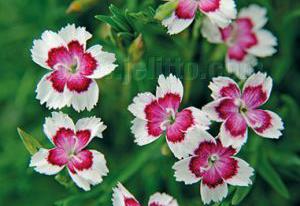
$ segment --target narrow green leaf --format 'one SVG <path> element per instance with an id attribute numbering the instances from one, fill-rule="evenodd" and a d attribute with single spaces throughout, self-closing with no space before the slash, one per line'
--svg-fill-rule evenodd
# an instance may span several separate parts
<path id="1" fill-rule="evenodd" d="M 250 191 L 251 190 L 251 186 L 247 187 L 238 187 L 233 196 L 232 201 L 231 200 L 232 205 L 238 205 L 243 201 Z"/>
<path id="2" fill-rule="evenodd" d="M 114 30 L 118 31 L 122 31 L 123 28 L 121 27 L 116 23 L 115 22 L 110 16 L 101 15 L 97 15 L 96 17 L 95 15 L 95 18 L 101 21 L 110 25 Z"/>
<path id="3" fill-rule="evenodd" d="M 170 1 L 158 7 L 157 11 L 156 9 L 156 13 L 154 17 L 154 18 L 160 21 L 161 21 L 172 14 L 172 13 L 176 8 L 179 2 L 179 0 L 170 0 Z"/>
<path id="4" fill-rule="evenodd" d="M 266 182 L 268 182 L 271 187 L 276 191 L 278 192 L 278 194 L 286 198 L 289 198 L 289 193 L 284 183 L 276 171 L 272 166 L 267 158 L 266 154 L 263 153 L 261 159 L 260 163 L 257 169 L 258 169 L 258 172 Z"/>
<path id="5" fill-rule="evenodd" d="M 110 10 L 113 15 L 111 18 L 121 27 L 123 28 L 123 31 L 131 31 L 132 29 L 132 28 L 127 19 L 126 18 L 125 13 L 124 13 L 118 8 L 112 4 L 109 7 Z"/>
<path id="6" fill-rule="evenodd" d="M 32 136 L 21 129 L 19 128 L 17 128 L 18 133 L 23 142 L 23 143 L 25 147 L 31 155 L 35 154 L 38 150 L 38 149 L 42 147 L 40 143 L 33 137 Z"/>

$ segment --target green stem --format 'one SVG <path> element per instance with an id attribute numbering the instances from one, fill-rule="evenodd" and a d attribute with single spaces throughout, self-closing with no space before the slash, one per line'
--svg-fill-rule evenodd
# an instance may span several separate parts
<path id="1" fill-rule="evenodd" d="M 197 47 L 196 48 L 197 43 L 200 33 L 200 27 L 202 23 L 202 19 L 201 16 L 197 18 L 193 28 L 192 35 L 191 33 L 192 39 L 189 47 L 185 47 L 185 48 L 189 48 L 184 52 L 188 55 L 185 56 L 185 61 L 188 63 L 193 60 L 194 54 Z M 185 94 L 183 102 L 186 103 L 188 100 L 190 96 L 192 84 L 192 77 L 191 75 L 192 73 L 190 69 L 192 68 L 184 67 L 184 86 Z M 189 64 L 186 65 L 189 66 Z"/>

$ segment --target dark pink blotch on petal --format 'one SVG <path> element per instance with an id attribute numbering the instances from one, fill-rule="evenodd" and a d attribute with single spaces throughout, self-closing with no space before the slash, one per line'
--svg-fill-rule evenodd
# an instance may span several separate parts
<path id="1" fill-rule="evenodd" d="M 222 40 L 226 42 L 231 36 L 233 30 L 233 26 L 232 25 L 228 25 L 230 26 L 223 28 L 225 29 L 219 28 L 219 30 L 221 34 Z"/>
<path id="2" fill-rule="evenodd" d="M 52 48 L 48 53 L 48 58 L 46 62 L 49 67 L 53 69 L 55 65 L 60 64 L 68 64 L 72 62 L 72 59 L 67 48 L 63 46 L 55 48 Z"/>
<path id="3" fill-rule="evenodd" d="M 175 121 L 175 122 L 167 127 L 167 134 L 166 134 L 168 141 L 172 142 L 173 143 L 177 143 L 183 141 L 185 137 L 186 132 L 193 124 L 194 126 L 194 119 L 191 110 L 187 109 L 184 110 L 176 114 Z"/>
<path id="4" fill-rule="evenodd" d="M 216 167 L 218 170 L 223 179 L 228 179 L 236 175 L 238 171 L 238 164 L 237 160 L 231 157 L 223 157 L 216 163 Z"/>
<path id="5" fill-rule="evenodd" d="M 70 148 L 75 145 L 76 140 L 75 139 L 75 134 L 73 130 L 71 129 L 63 128 L 59 128 L 56 133 L 54 137 L 53 136 L 53 141 L 56 146 L 60 148 L 64 148 L 66 149 Z"/>
<path id="6" fill-rule="evenodd" d="M 84 169 L 89 169 L 92 167 L 93 161 L 93 153 L 88 150 L 84 150 L 78 153 L 79 154 L 74 155 L 68 163 L 68 167 L 69 169 L 72 173 L 76 173 L 76 169 L 78 171 L 86 170 Z"/>
<path id="7" fill-rule="evenodd" d="M 49 150 L 48 161 L 50 163 L 54 165 L 61 166 L 65 165 L 68 162 L 68 158 L 67 154 L 64 149 L 60 148 L 57 148 Z"/>
<path id="8" fill-rule="evenodd" d="M 218 138 L 216 142 L 217 144 L 215 148 L 214 146 L 214 152 L 218 153 L 220 155 L 223 157 L 229 157 L 235 155 L 237 151 L 233 147 L 229 146 L 230 147 L 224 147 L 219 139 Z"/>
<path id="9" fill-rule="evenodd" d="M 205 157 L 205 154 L 202 154 L 204 155 L 193 157 L 191 160 L 189 166 L 190 171 L 198 178 L 202 177 L 204 171 L 203 168 L 207 167 L 208 164 L 207 159 L 209 157 Z"/>
<path id="10" fill-rule="evenodd" d="M 164 109 L 166 110 L 167 108 L 171 108 L 175 111 L 177 111 L 179 107 L 181 100 L 181 99 L 180 95 L 171 93 L 166 93 L 164 97 L 158 99 L 157 101 L 159 105 L 160 106 Z"/>
<path id="11" fill-rule="evenodd" d="M 242 96 L 242 98 L 247 106 L 250 108 L 256 108 L 266 102 L 268 97 L 266 92 L 263 89 L 263 85 L 259 85 L 257 86 L 249 86 L 244 89 Z"/>
<path id="12" fill-rule="evenodd" d="M 239 44 L 237 43 L 235 44 L 229 48 L 228 53 L 228 57 L 231 59 L 233 59 L 237 61 L 241 61 L 240 62 L 244 60 L 244 59 L 247 54 L 243 47 Z"/>
<path id="13" fill-rule="evenodd" d="M 223 184 L 224 181 L 222 177 L 219 173 L 215 167 L 212 167 L 212 168 L 203 173 L 202 178 L 203 184 L 207 185 L 210 188 L 214 188 L 219 185 L 222 184 Z"/>
<path id="14" fill-rule="evenodd" d="M 80 151 L 81 150 L 86 146 L 89 141 L 91 137 L 91 133 L 90 130 L 81 130 L 76 132 L 77 141 L 76 146 L 76 151 Z"/>
<path id="15" fill-rule="evenodd" d="M 147 125 L 148 133 L 151 135 L 156 137 L 161 135 L 162 132 L 161 125 L 162 124 L 166 117 L 166 111 L 158 104 L 156 100 L 155 100 L 145 107 L 145 111 L 147 122 L 148 120 Z"/>
<path id="16" fill-rule="evenodd" d="M 236 84 L 230 83 L 226 86 L 222 87 L 222 89 L 220 91 L 220 95 L 223 97 L 229 97 L 236 98 L 240 97 L 240 90 Z"/>
<path id="17" fill-rule="evenodd" d="M 177 7 L 175 13 L 178 18 L 185 19 L 190 19 L 194 18 L 197 9 L 198 3 L 194 0 L 179 0 L 178 6 Z"/>
<path id="18" fill-rule="evenodd" d="M 60 69 L 61 70 L 56 70 L 51 73 L 47 78 L 52 84 L 53 89 L 58 92 L 61 93 L 63 92 L 67 81 L 68 76 L 64 70 Z"/>
<path id="19" fill-rule="evenodd" d="M 272 116 L 267 112 L 263 110 L 251 110 L 247 112 L 247 115 L 249 122 L 254 130 L 255 130 L 259 133 L 262 133 L 268 129 L 272 127 L 273 127 L 272 122 Z"/>
<path id="20" fill-rule="evenodd" d="M 125 198 L 124 201 L 125 206 L 140 206 L 139 202 L 137 201 L 133 198 Z"/>
<path id="21" fill-rule="evenodd" d="M 238 113 L 238 108 L 234 101 L 234 99 L 230 98 L 224 98 L 226 99 L 221 100 L 219 104 L 215 109 L 221 119 L 225 120 L 226 119 L 232 115 Z"/>
<path id="22" fill-rule="evenodd" d="M 80 73 L 83 75 L 87 75 L 85 76 L 92 75 L 95 69 L 97 68 L 98 64 L 95 58 L 89 53 L 85 53 L 82 57 L 81 59 L 80 66 Z"/>
<path id="23" fill-rule="evenodd" d="M 232 137 L 241 138 L 245 136 L 247 129 L 247 124 L 244 118 L 241 114 L 237 113 L 237 114 L 232 115 L 224 122 L 226 131 L 230 133 Z"/>
<path id="24" fill-rule="evenodd" d="M 92 82 L 92 80 L 86 77 L 79 74 L 75 74 L 71 76 L 70 77 L 67 82 L 67 86 L 70 91 L 74 91 L 78 93 L 84 92 L 88 90 L 89 87 Z"/>
<path id="25" fill-rule="evenodd" d="M 219 9 L 220 8 L 220 4 L 221 0 L 200 0 L 199 5 L 199 9 L 204 12 L 213 12 Z"/>
<path id="26" fill-rule="evenodd" d="M 75 41 L 70 41 L 72 42 L 68 43 L 68 50 L 71 56 L 74 57 L 78 58 L 79 60 L 83 55 L 85 51 L 84 50 L 83 44 L 82 46 L 77 40 L 73 40 Z"/>

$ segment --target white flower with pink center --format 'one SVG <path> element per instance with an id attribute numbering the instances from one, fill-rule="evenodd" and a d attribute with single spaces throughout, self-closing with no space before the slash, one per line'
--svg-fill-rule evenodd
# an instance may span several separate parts
<path id="1" fill-rule="evenodd" d="M 168 17 L 161 22 L 168 29 L 168 33 L 172 35 L 179 33 L 185 29 L 193 22 L 196 15 L 197 10 L 204 14 L 215 24 L 222 28 L 226 27 L 231 23 L 232 19 L 236 18 L 236 14 L 237 14 L 235 6 L 234 0 L 179 0 L 178 6 L 174 12 Z"/>
<path id="2" fill-rule="evenodd" d="M 175 176 L 177 181 L 182 181 L 186 184 L 193 184 L 201 181 L 201 196 L 202 200 L 205 204 L 209 204 L 211 201 L 218 202 L 227 196 L 228 192 L 227 184 L 238 186 L 247 186 L 253 183 L 250 178 L 252 176 L 254 171 L 246 161 L 234 156 L 237 152 L 237 150 L 230 146 L 226 148 L 219 139 L 215 139 L 207 132 L 198 128 L 194 128 L 187 133 L 190 139 L 193 139 L 193 145 L 185 149 L 189 152 L 190 156 L 179 161 L 174 164 L 173 168 L 175 171 Z"/>
<path id="3" fill-rule="evenodd" d="M 206 37 L 209 42 L 214 43 L 225 43 L 228 48 L 226 59 L 226 67 L 229 72 L 234 74 L 241 79 L 244 79 L 253 73 L 253 69 L 257 64 L 257 57 L 265 57 L 273 55 L 276 51 L 275 46 L 277 46 L 277 40 L 272 33 L 262 28 L 267 24 L 266 9 L 256 5 L 252 5 L 247 8 L 242 9 L 239 13 L 238 18 L 232 24 L 225 28 L 219 28 L 208 19 L 205 19 L 203 23 L 202 32 L 203 36 Z"/>
<path id="4" fill-rule="evenodd" d="M 181 158 L 187 155 L 184 149 L 185 145 L 190 143 L 186 137 L 186 133 L 191 127 L 198 126 L 204 129 L 208 129 L 210 122 L 205 113 L 194 107 L 189 107 L 180 111 L 178 111 L 183 95 L 183 86 L 180 80 L 171 74 L 166 78 L 162 75 L 159 76 L 158 83 L 159 85 L 156 90 L 156 96 L 148 92 L 139 94 L 133 99 L 133 103 L 128 107 L 129 111 L 136 117 L 133 121 L 132 131 L 135 136 L 135 142 L 139 145 L 146 145 L 156 140 L 165 133 L 167 142 L 172 152 L 177 158 Z"/>
<path id="5" fill-rule="evenodd" d="M 215 100 L 203 107 L 203 111 L 207 113 L 210 118 L 215 121 L 223 122 L 220 131 L 220 138 L 225 146 L 232 145 L 238 147 L 245 143 L 247 139 L 247 127 L 249 126 L 259 135 L 263 137 L 277 139 L 282 135 L 281 130 L 284 129 L 282 120 L 278 115 L 271 111 L 259 109 L 259 106 L 263 105 L 269 98 L 272 88 L 272 79 L 265 74 L 259 72 L 252 75 L 247 79 L 241 92 L 237 84 L 232 79 L 225 77 L 215 77 L 208 87 L 212 90 L 212 96 Z"/>
<path id="6" fill-rule="evenodd" d="M 115 58 L 114 54 L 103 51 L 101 45 L 96 45 L 86 50 L 86 42 L 93 36 L 82 27 L 76 27 L 73 23 L 61 29 L 58 33 L 51 31 L 45 31 L 39 40 L 34 40 L 32 49 L 31 50 L 33 61 L 45 68 L 50 70 L 50 72 L 44 76 L 37 86 L 37 100 L 38 98 L 43 105 L 45 102 L 47 107 L 55 109 L 60 109 L 66 106 L 71 106 L 77 111 L 81 111 L 85 109 L 90 110 L 95 106 L 98 100 L 99 90 L 97 83 L 95 80 L 103 77 L 111 73 L 117 65 L 114 64 Z"/>
<path id="7" fill-rule="evenodd" d="M 119 182 L 116 188 L 114 188 L 113 197 L 112 202 L 113 200 L 113 206 L 141 206 L 141 205 L 131 193 L 120 183 Z M 176 200 L 172 197 L 164 193 L 155 193 L 155 194 L 151 196 L 149 202 L 148 201 L 148 206 L 178 206 L 178 204 Z"/>
<path id="8" fill-rule="evenodd" d="M 106 161 L 103 154 L 94 150 L 87 150 L 85 148 L 94 137 L 102 138 L 102 133 L 106 127 L 100 119 L 94 117 L 81 119 L 74 125 L 73 121 L 65 114 L 56 112 L 52 112 L 52 117 L 46 118 L 46 121 L 44 125 L 44 131 L 49 139 L 54 145 L 54 149 L 41 149 L 31 157 L 30 167 L 34 167 L 37 172 L 48 175 L 52 175 L 56 174 L 66 167 L 71 177 L 77 186 L 85 190 L 90 190 L 90 186 L 98 184 L 102 182 L 102 178 L 108 174 L 108 169 L 106 165 Z"/>

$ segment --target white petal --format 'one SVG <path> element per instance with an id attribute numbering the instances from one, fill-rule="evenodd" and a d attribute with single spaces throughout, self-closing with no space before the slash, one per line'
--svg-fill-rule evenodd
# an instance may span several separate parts
<path id="1" fill-rule="evenodd" d="M 46 103 L 46 107 L 50 109 L 60 109 L 67 105 L 69 105 L 71 98 L 71 96 L 65 89 L 64 92 L 58 92 L 53 88 L 52 83 L 48 80 L 47 79 L 51 74 L 52 73 L 48 73 L 41 79 L 37 86 L 36 92 L 37 94 L 36 98 L 41 101 L 39 102 L 42 104 Z"/>
<path id="2" fill-rule="evenodd" d="M 137 118 L 135 118 L 132 122 L 133 124 L 131 128 L 131 132 L 134 134 L 135 138 L 134 142 L 138 144 L 140 146 L 148 144 L 156 140 L 160 136 L 155 137 L 149 134 L 148 132 L 147 125 L 147 121 Z"/>
<path id="3" fill-rule="evenodd" d="M 229 98 L 225 97 L 225 98 L 221 98 L 216 100 L 209 103 L 204 106 L 203 105 L 202 111 L 206 113 L 211 120 L 218 122 L 222 122 L 224 121 L 220 116 L 216 109 L 220 104 L 223 101 Z"/>
<path id="4" fill-rule="evenodd" d="M 86 191 L 89 191 L 91 189 L 89 181 L 83 178 L 78 175 L 73 173 L 68 170 L 69 172 L 69 174 L 74 182 L 75 182 L 76 185 Z"/>
<path id="5" fill-rule="evenodd" d="M 113 189 L 113 199 L 112 197 L 113 206 L 126 206 L 125 203 L 124 199 L 126 198 L 130 198 L 131 200 L 131 198 L 136 200 L 134 196 L 120 183 L 118 183 L 117 187 Z"/>
<path id="6" fill-rule="evenodd" d="M 166 27 L 167 27 L 168 31 L 169 34 L 172 35 L 177 34 L 183 31 L 184 30 L 193 22 L 194 18 L 188 19 L 180 19 L 180 18 L 176 16 L 175 12 L 174 12 L 169 16 L 171 17 L 168 17 L 162 21 L 162 25 Z"/>
<path id="7" fill-rule="evenodd" d="M 222 28 L 224 28 L 228 26 L 232 21 L 232 19 L 235 19 L 237 15 L 236 6 L 234 0 L 221 0 L 220 3 L 220 8 L 215 11 L 211 12 L 202 12 L 205 13 L 207 15 L 210 20 L 218 26 Z"/>
<path id="8" fill-rule="evenodd" d="M 80 93 L 76 92 L 77 91 L 72 92 L 68 90 L 67 90 L 72 96 L 71 103 L 74 109 L 79 112 L 84 110 L 87 109 L 88 111 L 92 110 L 97 103 L 99 96 L 99 89 L 97 84 L 95 80 L 92 80 L 92 81 L 89 86 L 88 90 Z"/>
<path id="9" fill-rule="evenodd" d="M 209 18 L 205 18 L 202 23 L 202 24 L 201 32 L 203 36 L 204 37 L 211 43 L 221 43 L 223 42 L 222 38 L 221 33 L 218 26 L 215 24 L 211 22 Z"/>
<path id="10" fill-rule="evenodd" d="M 31 50 L 31 55 L 34 62 L 45 68 L 50 69 L 51 69 L 47 64 L 46 62 L 48 58 L 48 54 L 51 49 L 63 46 L 67 46 L 66 45 L 63 39 L 56 33 L 52 31 L 48 31 L 48 30 L 42 33 L 41 39 L 35 40 L 34 40 L 32 49 Z"/>
<path id="11" fill-rule="evenodd" d="M 221 0 L 220 5 L 220 10 L 224 15 L 227 18 L 231 19 L 235 19 L 237 16 L 237 12 L 236 5 L 234 0 Z"/>
<path id="12" fill-rule="evenodd" d="M 214 80 L 211 82 L 210 83 L 208 87 L 209 87 L 212 92 L 211 96 L 212 96 L 213 99 L 218 99 L 224 97 L 224 96 L 221 92 L 221 90 L 225 87 L 229 87 L 230 85 L 234 85 L 237 89 L 238 91 L 239 89 L 239 87 L 235 81 L 228 77 L 217 77 L 212 79 Z"/>
<path id="13" fill-rule="evenodd" d="M 266 57 L 271 56 L 277 52 L 277 50 L 273 47 L 277 46 L 277 38 L 270 32 L 266 30 L 260 30 L 256 32 L 256 36 L 258 41 L 258 44 L 246 50 L 249 52 L 249 53 L 258 57 Z"/>
<path id="14" fill-rule="evenodd" d="M 215 202 L 219 202 L 224 198 L 227 196 L 228 192 L 227 184 L 225 183 L 219 185 L 214 188 L 210 188 L 202 182 L 201 185 L 201 197 L 204 204 L 208 204 L 212 201 Z"/>
<path id="15" fill-rule="evenodd" d="M 174 75 L 170 74 L 167 78 L 162 75 L 159 76 L 158 82 L 158 86 L 156 90 L 156 97 L 158 98 L 163 97 L 168 93 L 176 94 L 180 96 L 182 100 L 183 94 L 183 86 L 179 78 L 177 78 Z"/>
<path id="16" fill-rule="evenodd" d="M 237 137 L 233 137 L 230 133 L 225 127 L 225 122 L 223 122 L 220 129 L 219 137 L 221 141 L 223 146 L 227 147 L 231 146 L 238 149 L 246 142 L 247 142 L 248 134 L 248 130 L 246 127 L 246 131 L 244 135 L 242 136 Z"/>
<path id="17" fill-rule="evenodd" d="M 232 185 L 237 186 L 247 186 L 252 184 L 252 182 L 250 178 L 254 173 L 254 169 L 250 167 L 248 163 L 241 159 L 236 157 L 234 157 L 238 162 L 238 167 L 237 174 L 230 178 L 231 179 L 226 179 L 225 182 Z"/>
<path id="18" fill-rule="evenodd" d="M 250 55 L 245 56 L 243 60 L 244 61 L 239 61 L 232 59 L 229 58 L 227 54 L 226 59 L 226 68 L 229 73 L 232 73 L 236 75 L 239 79 L 243 80 L 253 73 L 254 69 L 254 68 L 257 64 L 257 60 L 254 56 L 249 54 Z"/>
<path id="19" fill-rule="evenodd" d="M 200 128 L 204 130 L 208 130 L 211 123 L 209 118 L 208 118 L 207 114 L 200 110 L 200 109 L 193 107 L 189 107 L 185 109 L 192 111 L 192 115 L 195 122 L 195 126 L 196 125 Z"/>
<path id="20" fill-rule="evenodd" d="M 91 54 L 96 60 L 98 64 L 96 69 L 92 74 L 88 76 L 89 78 L 98 79 L 103 77 L 109 74 L 114 71 L 114 69 L 118 66 L 115 64 L 114 63 L 116 60 L 115 54 L 107 52 L 105 52 L 102 50 L 102 46 L 98 45 L 95 45 L 87 50 L 87 52 Z"/>
<path id="21" fill-rule="evenodd" d="M 254 25 L 254 29 L 256 30 L 260 29 L 266 24 L 268 20 L 266 16 L 267 12 L 266 8 L 265 7 L 261 7 L 257 5 L 254 4 L 240 10 L 239 14 L 238 18 L 250 18 L 252 22 Z"/>
<path id="22" fill-rule="evenodd" d="M 91 117 L 87 118 L 83 118 L 77 121 L 76 126 L 76 131 L 85 130 L 90 130 L 91 132 L 91 140 L 94 136 L 102 138 L 103 137 L 102 133 L 107 127 L 101 120 L 101 118 Z"/>
<path id="23" fill-rule="evenodd" d="M 67 26 L 61 29 L 58 33 L 58 34 L 67 44 L 74 40 L 77 40 L 82 46 L 83 44 L 85 49 L 86 41 L 92 37 L 92 35 L 88 32 L 86 31 L 85 27 L 78 27 L 76 28 L 74 24 L 68 24 Z"/>
<path id="24" fill-rule="evenodd" d="M 176 179 L 176 181 L 182 181 L 186 184 L 193 184 L 199 181 L 200 181 L 201 178 L 197 177 L 190 169 L 190 165 L 191 159 L 194 157 L 189 157 L 175 163 L 172 168 L 175 170 L 175 174 L 174 175 Z"/>
<path id="25" fill-rule="evenodd" d="M 56 134 L 59 129 L 62 128 L 70 129 L 74 131 L 75 131 L 75 126 L 72 120 L 68 115 L 61 112 L 52 112 L 52 116 L 45 119 L 45 122 L 43 126 L 44 130 L 45 133 L 51 142 L 53 142 L 53 138 Z"/>
<path id="26" fill-rule="evenodd" d="M 177 199 L 175 199 L 171 196 L 167 194 L 163 193 L 156 193 L 151 196 L 149 201 L 148 206 L 152 206 L 152 204 L 162 206 L 178 206 L 178 204 L 176 200 Z"/>
<path id="27" fill-rule="evenodd" d="M 31 157 L 30 166 L 30 167 L 34 167 L 34 170 L 42 174 L 51 175 L 57 174 L 59 172 L 65 167 L 63 166 L 59 166 L 51 164 L 48 160 L 49 150 L 41 148 L 40 150 Z"/>
<path id="28" fill-rule="evenodd" d="M 271 116 L 271 127 L 270 127 L 266 129 L 262 132 L 260 132 L 255 129 L 256 125 L 251 124 L 247 117 L 246 119 L 249 125 L 250 125 L 257 134 L 263 137 L 267 138 L 276 139 L 280 138 L 281 135 L 282 137 L 282 130 L 284 129 L 284 125 L 282 120 L 280 117 L 280 116 L 273 112 L 272 111 L 264 110 L 266 112 Z"/>
<path id="29" fill-rule="evenodd" d="M 109 171 L 106 165 L 106 161 L 103 154 L 99 152 L 94 150 L 90 150 L 91 153 L 92 151 L 93 156 L 92 163 L 93 161 L 91 168 L 80 171 L 76 170 L 76 167 L 75 169 L 78 176 L 88 182 L 89 184 L 94 185 L 101 183 L 103 180 L 103 176 L 105 176 L 107 175 Z"/>
<path id="30" fill-rule="evenodd" d="M 194 155 L 195 150 L 198 148 L 201 143 L 206 141 L 211 142 L 215 142 L 215 139 L 209 133 L 202 129 L 196 126 L 194 126 L 187 130 L 184 142 L 182 144 L 178 144 L 178 145 L 176 149 L 177 150 L 173 149 L 177 152 L 174 152 L 177 154 L 178 158 L 186 157 L 189 155 Z"/>
<path id="31" fill-rule="evenodd" d="M 135 98 L 134 96 L 133 102 L 130 106 L 129 104 L 128 110 L 135 116 L 144 120 L 146 120 L 146 118 L 145 111 L 144 111 L 146 106 L 155 100 L 155 99 L 154 95 L 149 92 L 145 92 L 147 93 L 139 93 Z"/>
<path id="32" fill-rule="evenodd" d="M 253 87 L 257 86 L 262 85 L 263 91 L 266 92 L 268 98 L 267 99 L 269 98 L 272 88 L 273 84 L 273 81 L 271 77 L 268 77 L 266 73 L 257 72 L 257 73 L 252 74 L 246 81 L 243 88 L 243 93 L 247 87 Z"/>

